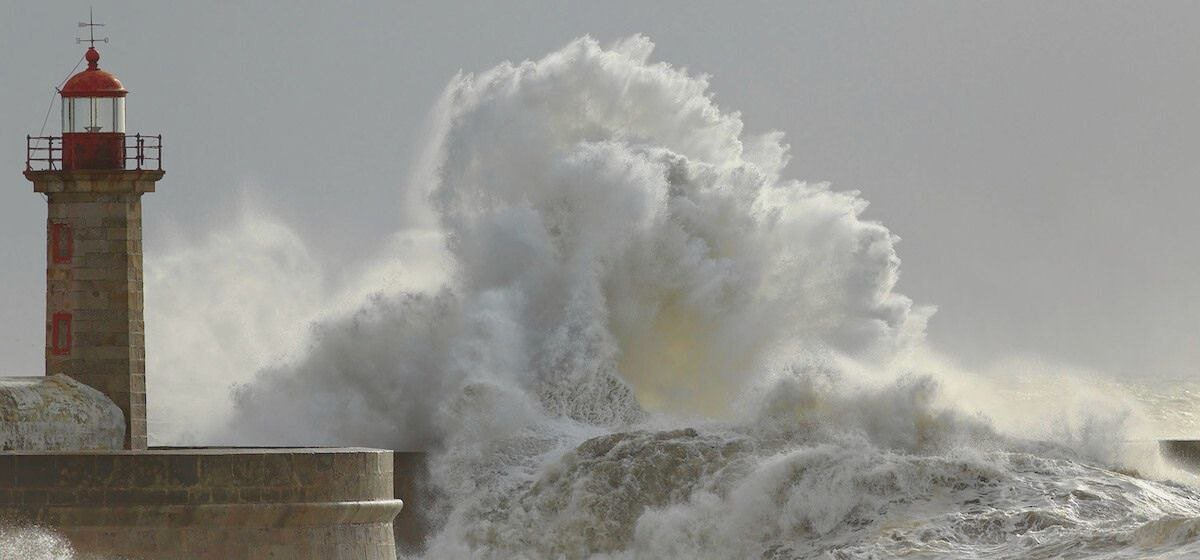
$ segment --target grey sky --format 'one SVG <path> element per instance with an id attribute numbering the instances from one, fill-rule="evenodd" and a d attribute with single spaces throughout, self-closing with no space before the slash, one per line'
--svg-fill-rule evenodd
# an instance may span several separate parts
<path id="1" fill-rule="evenodd" d="M 872 205 L 866 216 L 881 221 L 903 238 L 901 293 L 940 307 L 928 331 L 935 346 L 975 366 L 1014 354 L 1033 354 L 1118 374 L 1191 374 L 1200 358 L 1200 226 L 1194 217 L 1200 202 L 1200 164 L 1194 139 L 1200 127 L 1200 3 L 1068 3 L 707 3 L 693 2 L 354 3 L 274 2 L 246 3 L 94 2 L 98 20 L 108 24 L 101 66 L 118 74 L 130 89 L 129 130 L 164 134 L 166 178 L 145 201 L 147 255 L 152 259 L 167 228 L 198 236 L 221 224 L 248 194 L 299 231 L 324 261 L 339 265 L 370 254 L 386 235 L 402 226 L 403 179 L 421 139 L 422 120 L 453 73 L 487 69 L 499 62 L 540 56 L 585 33 L 607 42 L 640 31 L 657 43 L 655 58 L 710 75 L 717 103 L 742 112 L 749 132 L 782 129 L 793 147 L 789 176 L 862 191 Z M 25 135 L 38 133 L 50 93 L 83 53 L 72 41 L 89 2 L 36 3 L 2 0 L 0 18 L 0 168 L 9 170 L 0 199 L 0 375 L 38 374 L 42 371 L 45 203 L 22 177 Z M 57 106 L 46 130 L 57 133 Z"/>

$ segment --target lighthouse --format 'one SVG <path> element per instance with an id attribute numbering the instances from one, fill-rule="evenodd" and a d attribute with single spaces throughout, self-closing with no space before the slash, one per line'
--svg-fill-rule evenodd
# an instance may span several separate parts
<path id="1" fill-rule="evenodd" d="M 396 479 L 407 494 L 424 472 L 424 454 L 408 454 L 397 471 L 391 450 L 361 448 L 147 447 L 141 200 L 162 179 L 161 137 L 127 133 L 125 123 L 127 90 L 114 74 L 102 69 L 94 35 L 81 61 L 88 65 L 61 85 L 61 134 L 27 138 L 25 176 L 48 201 L 46 259 L 45 376 L 0 377 L 0 519 L 20 527 L 31 523 L 57 531 L 82 556 L 137 558 L 347 560 L 395 560 L 397 534 L 423 543 L 415 515 L 392 525 L 405 503 L 394 495 Z M 93 29 L 99 25 L 91 21 L 79 24 Z"/>
<path id="2" fill-rule="evenodd" d="M 128 135 L 125 128 L 127 90 L 115 74 L 101 69 L 97 41 L 92 34 L 84 57 L 88 67 L 69 78 L 58 91 L 61 102 L 61 136 L 28 136 L 25 177 L 33 183 L 33 191 L 44 194 L 48 202 L 46 267 L 45 375 L 64 374 L 98 390 L 118 405 L 125 417 L 124 448 L 144 451 L 147 441 L 141 197 L 152 191 L 164 174 L 161 164 L 161 136 Z"/>

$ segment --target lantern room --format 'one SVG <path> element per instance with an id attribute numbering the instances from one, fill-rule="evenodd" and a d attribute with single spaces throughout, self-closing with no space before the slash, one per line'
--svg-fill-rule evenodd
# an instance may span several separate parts
<path id="1" fill-rule="evenodd" d="M 62 164 L 64 170 L 107 170 L 124 168 L 125 154 L 125 102 L 128 92 L 116 76 L 99 68 L 100 53 L 93 47 L 89 47 L 85 55 L 88 67 L 67 80 L 59 91 L 62 103 Z"/>

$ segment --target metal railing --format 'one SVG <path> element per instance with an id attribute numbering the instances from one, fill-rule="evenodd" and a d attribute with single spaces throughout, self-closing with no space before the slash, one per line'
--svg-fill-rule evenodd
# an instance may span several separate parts
<path id="1" fill-rule="evenodd" d="M 136 165 L 135 169 L 141 170 L 146 162 L 153 162 L 154 167 L 145 167 L 145 169 L 162 170 L 162 135 L 148 135 L 136 134 L 132 136 L 126 136 L 125 156 L 127 165 L 132 160 Z M 130 150 L 134 152 L 130 157 Z"/>
<path id="2" fill-rule="evenodd" d="M 61 168 L 62 156 L 62 137 L 46 136 L 27 136 L 26 170 L 52 170 Z"/>
<path id="3" fill-rule="evenodd" d="M 162 135 L 149 135 L 135 134 L 125 136 L 122 148 L 122 170 L 162 170 Z M 27 136 L 26 169 L 32 171 L 59 170 L 63 169 L 63 136 Z"/>

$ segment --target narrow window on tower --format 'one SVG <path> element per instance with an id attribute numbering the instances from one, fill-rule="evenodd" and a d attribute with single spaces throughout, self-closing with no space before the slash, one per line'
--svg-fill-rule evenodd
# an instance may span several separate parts
<path id="1" fill-rule="evenodd" d="M 72 229 L 70 225 L 66 223 L 58 222 L 51 225 L 51 245 L 52 260 L 54 264 L 70 264 L 73 254 L 73 240 Z"/>
<path id="2" fill-rule="evenodd" d="M 90 133 L 102 132 L 102 127 L 100 126 L 99 119 L 101 112 L 99 106 L 99 98 L 84 98 L 87 105 L 88 124 L 85 128 L 86 131 Z"/>
<path id="3" fill-rule="evenodd" d="M 61 312 L 54 314 L 52 318 L 51 349 L 52 354 L 57 355 L 69 355 L 72 341 L 72 318 L 71 313 Z"/>

